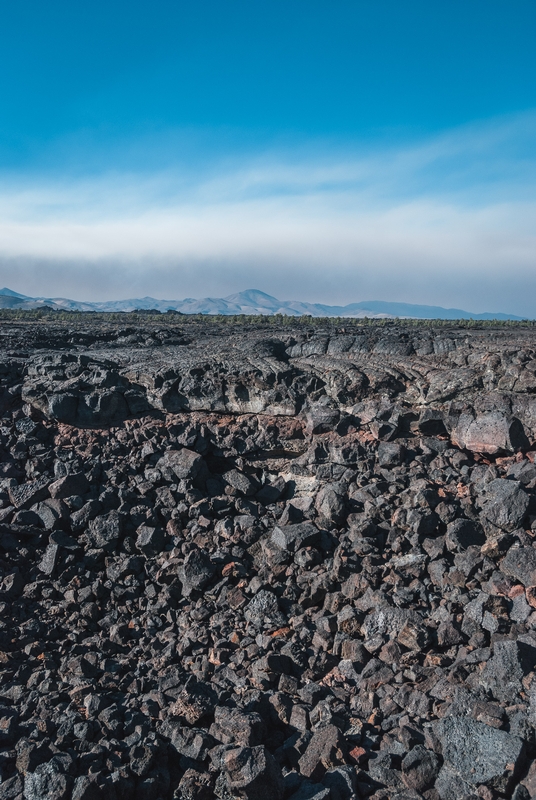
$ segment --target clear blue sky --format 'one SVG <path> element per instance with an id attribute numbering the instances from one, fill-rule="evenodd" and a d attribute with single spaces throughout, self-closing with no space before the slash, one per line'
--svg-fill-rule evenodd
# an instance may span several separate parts
<path id="1" fill-rule="evenodd" d="M 50 222 L 58 188 L 84 176 L 102 177 L 84 220 L 94 219 L 98 192 L 107 204 L 114 194 L 121 218 L 133 185 L 117 200 L 127 175 L 170 172 L 173 190 L 160 188 L 142 211 L 152 213 L 183 184 L 195 163 L 203 188 L 193 192 L 210 203 L 206 182 L 220 186 L 231 159 L 235 170 L 250 172 L 269 152 L 274 175 L 284 167 L 283 193 L 296 194 L 287 169 L 300 163 L 300 188 L 322 163 L 360 163 L 368 189 L 388 202 L 400 189 L 385 187 L 385 170 L 373 171 L 401 147 L 400 158 L 411 161 L 411 147 L 420 150 L 418 172 L 436 176 L 444 187 L 455 172 L 452 190 L 466 195 L 456 199 L 457 208 L 482 206 L 482 185 L 494 183 L 497 203 L 503 190 L 509 201 L 533 201 L 533 183 L 525 175 L 533 175 L 534 113 L 536 106 L 536 3 L 532 0 L 332 0 L 209 1 L 188 2 L 121 0 L 81 2 L 70 0 L 24 0 L 0 5 L 0 170 L 11 193 L 26 190 L 56 192 L 55 199 L 18 211 L 17 224 Z M 199 254 L 192 244 L 183 249 L 179 243 L 166 254 L 168 278 L 155 277 L 153 293 L 198 291 L 191 281 L 191 263 L 200 259 L 218 274 L 213 290 L 247 288 L 236 284 L 249 276 L 232 272 L 232 263 L 238 263 L 251 248 Z M 4 282 L 10 279 L 10 257 L 51 260 L 57 275 L 61 259 L 74 257 L 43 247 L 42 254 L 16 247 L 12 230 L 3 244 L 0 230 L 0 255 L 4 253 Z M 375 263 L 369 245 L 355 245 L 355 273 L 364 284 Z M 107 257 L 102 247 L 79 253 L 81 261 Z M 448 152 L 462 137 L 466 143 L 444 165 L 441 147 Z M 267 199 L 274 191 L 261 182 L 250 191 Z M 251 264 L 279 258 L 265 252 L 252 255 Z M 308 299 L 329 300 L 321 283 Z M 156 272 L 148 272 L 140 284 L 149 291 Z M 425 300 L 442 302 L 432 283 Z M 354 299 L 363 299 L 356 281 L 348 287 Z M 120 288 L 102 283 L 102 294 L 117 294 Z M 279 293 L 262 272 L 263 289 Z M 110 186 L 110 169 L 120 173 L 115 188 Z M 427 148 L 436 149 L 435 163 L 426 162 Z M 315 184 L 315 196 L 326 188 L 324 179 Z M 260 284 L 253 266 L 248 285 Z M 227 197 L 223 219 L 237 195 Z M 417 177 L 406 170 L 406 179 L 414 186 Z M 123 250 L 116 240 L 108 256 Z M 17 285 L 27 291 L 29 276 Z M 291 283 L 278 294 L 296 291 Z M 4 209 L 14 205 L 5 193 Z M 513 185 L 505 178 L 520 173 Z M 413 201 L 424 199 L 416 188 Z M 399 291 L 395 299 L 412 299 Z M 148 195 L 139 182 L 137 193 Z"/>

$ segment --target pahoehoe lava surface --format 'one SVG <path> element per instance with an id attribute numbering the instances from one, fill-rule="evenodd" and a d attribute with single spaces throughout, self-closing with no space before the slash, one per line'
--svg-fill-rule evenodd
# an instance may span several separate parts
<path id="1" fill-rule="evenodd" d="M 150 318 L 136 326 L 75 315 L 70 321 L 0 322 L 0 800 L 211 800 L 352 800 L 456 800 L 536 797 L 536 338 L 532 328 L 383 325 L 226 325 Z"/>

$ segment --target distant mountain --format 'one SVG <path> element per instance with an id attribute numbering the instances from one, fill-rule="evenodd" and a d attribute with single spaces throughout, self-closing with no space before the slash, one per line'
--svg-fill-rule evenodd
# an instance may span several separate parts
<path id="1" fill-rule="evenodd" d="M 8 297 L 19 298 L 24 300 L 27 299 L 26 296 L 13 291 L 8 288 L 4 287 L 4 288 L 0 290 L 0 294 Z"/>
<path id="2" fill-rule="evenodd" d="M 261 291 L 252 289 L 230 295 L 224 298 L 213 298 L 174 300 L 160 300 L 150 297 L 104 302 L 83 302 L 62 298 L 28 297 L 4 287 L 0 292 L 0 308 L 25 309 L 34 309 L 46 307 L 56 310 L 112 312 L 128 312 L 137 310 L 178 311 L 185 314 L 232 315 L 242 314 L 253 315 L 272 315 L 279 314 L 291 316 L 310 315 L 314 317 L 391 318 L 498 320 L 522 320 L 518 316 L 501 313 L 484 313 L 478 314 L 454 308 L 446 309 L 441 307 L 382 301 L 365 301 L 344 306 L 335 306 L 297 301 L 282 301 Z"/>

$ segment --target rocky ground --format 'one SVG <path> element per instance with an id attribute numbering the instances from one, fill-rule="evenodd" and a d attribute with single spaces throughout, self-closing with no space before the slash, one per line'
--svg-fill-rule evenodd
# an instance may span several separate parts
<path id="1" fill-rule="evenodd" d="M 395 799 L 457 800 L 536 797 L 536 337 L 531 327 L 336 326 L 224 326 L 154 318 L 136 326 L 73 316 L 70 323 L 2 321 L 0 377 L 0 800 L 169 800 L 306 800 Z"/>

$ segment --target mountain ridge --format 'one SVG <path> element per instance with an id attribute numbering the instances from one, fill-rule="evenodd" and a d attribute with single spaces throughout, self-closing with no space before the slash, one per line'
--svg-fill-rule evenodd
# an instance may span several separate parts
<path id="1" fill-rule="evenodd" d="M 149 296 L 115 301 L 89 302 L 57 297 L 33 297 L 21 294 L 5 287 L 0 290 L 0 308 L 27 309 L 50 308 L 54 310 L 113 312 L 129 312 L 137 310 L 176 311 L 186 314 L 227 315 L 268 315 L 281 314 L 289 316 L 299 316 L 310 315 L 316 317 L 390 318 L 502 320 L 523 320 L 520 316 L 496 312 L 473 313 L 462 309 L 397 302 L 374 300 L 352 303 L 342 306 L 303 302 L 297 300 L 283 301 L 257 289 L 249 289 L 220 298 L 187 298 L 183 300 L 160 300 Z"/>

